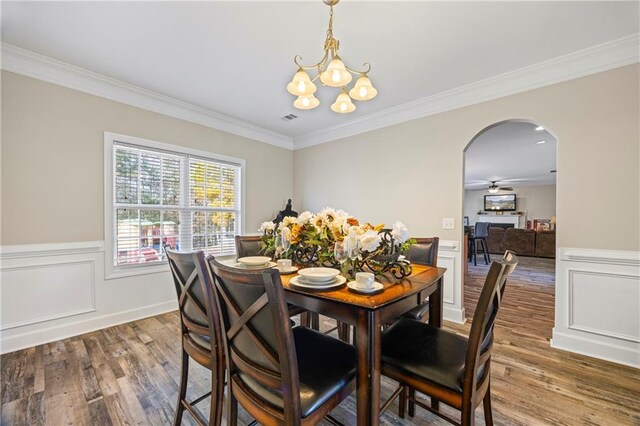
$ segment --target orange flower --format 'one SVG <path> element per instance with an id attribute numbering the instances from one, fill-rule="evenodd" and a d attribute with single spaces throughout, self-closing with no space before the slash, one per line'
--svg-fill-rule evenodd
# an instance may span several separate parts
<path id="1" fill-rule="evenodd" d="M 356 218 L 352 217 L 348 217 L 350 218 L 347 218 L 347 224 L 349 224 L 351 226 L 359 226 L 359 222 Z"/>

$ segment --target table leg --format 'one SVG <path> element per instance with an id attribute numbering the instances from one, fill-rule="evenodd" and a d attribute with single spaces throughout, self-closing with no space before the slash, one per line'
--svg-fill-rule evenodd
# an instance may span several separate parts
<path id="1" fill-rule="evenodd" d="M 437 290 L 429 296 L 429 324 L 435 327 L 442 328 L 443 306 L 443 286 L 444 282 L 442 277 L 437 282 Z M 439 410 L 439 401 L 432 397 L 431 400 L 431 406 L 435 411 Z M 409 408 L 409 415 L 412 415 L 412 408 L 410 403 Z"/>
<path id="2" fill-rule="evenodd" d="M 432 293 L 429 297 L 429 324 L 435 327 L 439 328 L 442 326 L 443 306 L 443 278 L 440 278 L 437 283 L 437 287 L 436 291 Z"/>
<path id="3" fill-rule="evenodd" d="M 380 318 L 377 311 L 362 311 L 358 311 L 358 318 L 356 326 L 357 372 L 357 425 L 362 426 L 375 426 L 379 424 L 380 386 L 380 366 L 381 332 Z"/>

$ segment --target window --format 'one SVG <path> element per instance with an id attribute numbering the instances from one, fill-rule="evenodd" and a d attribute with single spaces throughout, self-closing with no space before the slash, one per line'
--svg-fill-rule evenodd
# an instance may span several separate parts
<path id="1" fill-rule="evenodd" d="M 141 266 L 159 265 L 165 262 L 165 248 L 169 247 L 183 251 L 201 250 L 217 256 L 235 253 L 235 235 L 241 234 L 242 216 L 242 175 L 245 161 L 120 135 L 105 133 L 105 174 L 105 205 L 109 210 L 105 222 L 105 236 L 109 253 L 108 262 L 111 273 L 135 269 L 142 270 Z"/>

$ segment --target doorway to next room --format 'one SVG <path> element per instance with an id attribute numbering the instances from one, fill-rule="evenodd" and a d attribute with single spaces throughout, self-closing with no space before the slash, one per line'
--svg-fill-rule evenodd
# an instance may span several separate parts
<path id="1" fill-rule="evenodd" d="M 549 342 L 554 324 L 555 291 L 556 207 L 556 137 L 539 123 L 512 120 L 494 124 L 483 130 L 469 143 L 464 154 L 465 168 L 464 215 L 466 249 L 463 287 L 466 316 L 470 321 L 491 261 L 500 258 L 506 250 L 514 251 L 520 259 L 518 267 L 510 278 L 503 302 L 503 321 L 515 333 L 527 335 L 536 340 Z"/>

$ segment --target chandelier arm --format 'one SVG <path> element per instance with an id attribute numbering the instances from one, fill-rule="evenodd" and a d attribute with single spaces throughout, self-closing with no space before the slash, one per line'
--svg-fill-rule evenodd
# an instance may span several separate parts
<path id="1" fill-rule="evenodd" d="M 368 62 L 363 64 L 364 70 L 360 71 L 356 70 L 350 68 L 345 65 L 346 70 L 353 74 L 366 74 L 371 71 L 371 66 Z"/>
<path id="2" fill-rule="evenodd" d="M 300 62 L 303 58 L 299 55 L 294 56 L 294 63 L 304 70 L 316 69 L 316 68 L 320 71 L 322 67 L 322 65 L 327 62 L 326 61 L 328 56 L 328 52 L 326 50 L 325 53 L 323 57 L 322 57 L 320 61 L 313 65 L 304 65 Z"/>

